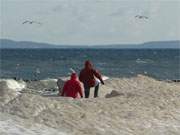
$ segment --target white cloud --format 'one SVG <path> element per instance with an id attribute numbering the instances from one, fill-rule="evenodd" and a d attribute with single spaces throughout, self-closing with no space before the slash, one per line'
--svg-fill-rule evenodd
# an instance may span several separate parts
<path id="1" fill-rule="evenodd" d="M 134 43 L 155 40 L 167 40 L 180 39 L 179 35 L 180 31 L 179 27 L 180 23 L 179 22 L 180 1 L 177 0 L 173 1 L 164 1 L 160 0 L 156 1 L 148 0 L 131 0 L 125 1 L 119 0 L 112 0 L 106 1 L 98 0 L 68 0 L 70 1 L 64 0 L 44 0 L 42 3 L 42 0 L 1 0 L 2 6 L 2 38 L 9 38 L 17 40 L 27 40 L 45 42 L 61 44 L 96 44 L 119 43 Z M 22 25 L 22 22 L 27 19 L 39 21 L 43 23 L 43 26 L 35 25 Z M 145 15 L 150 18 L 147 20 L 140 20 L 133 17 L 138 14 L 141 15 Z"/>

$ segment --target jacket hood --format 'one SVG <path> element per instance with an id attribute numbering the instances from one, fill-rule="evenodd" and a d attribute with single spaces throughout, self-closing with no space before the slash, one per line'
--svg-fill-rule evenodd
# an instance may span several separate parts
<path id="1" fill-rule="evenodd" d="M 71 80 L 76 80 L 77 78 L 77 74 L 76 73 L 72 73 L 71 76 Z"/>
<path id="2" fill-rule="evenodd" d="M 92 68 L 93 67 L 92 63 L 88 60 L 86 61 L 85 62 L 85 68 Z"/>

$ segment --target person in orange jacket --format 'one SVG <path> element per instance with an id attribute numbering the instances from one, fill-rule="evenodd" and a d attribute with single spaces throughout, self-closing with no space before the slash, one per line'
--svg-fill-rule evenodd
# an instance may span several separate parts
<path id="1" fill-rule="evenodd" d="M 86 61 L 85 62 L 85 66 L 81 71 L 79 76 L 79 80 L 84 84 L 85 94 L 85 98 L 89 98 L 90 90 L 91 87 L 95 87 L 94 94 L 95 99 L 97 97 L 98 97 L 99 82 L 96 79 L 97 77 L 104 86 L 104 82 L 102 78 L 100 73 L 96 70 L 93 67 L 92 63 L 88 60 Z"/>
<path id="2" fill-rule="evenodd" d="M 76 98 L 81 98 L 79 97 L 83 98 L 83 86 L 82 88 L 81 83 L 78 79 L 78 75 L 77 77 L 76 73 L 72 73 L 71 75 L 71 79 L 65 82 L 61 96 Z"/>

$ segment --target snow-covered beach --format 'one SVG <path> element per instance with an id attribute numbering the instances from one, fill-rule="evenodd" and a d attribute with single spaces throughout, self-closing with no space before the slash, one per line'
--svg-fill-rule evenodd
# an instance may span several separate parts
<path id="1" fill-rule="evenodd" d="M 94 98 L 84 99 L 75 99 L 56 96 L 57 90 L 56 79 L 51 79 L 36 81 L 25 82 L 21 80 L 17 81 L 12 79 L 0 79 L 0 134 L 5 135 L 12 135 L 16 134 L 21 135 L 35 135 L 39 134 L 48 135 L 110 135 L 166 135 L 180 134 L 180 83 L 160 81 L 143 75 L 137 75 L 139 76 L 128 78 L 111 78 L 105 81 L 105 85 L 100 86 L 100 97 L 95 99 Z M 90 93 L 93 94 L 93 88 Z"/>
<path id="2" fill-rule="evenodd" d="M 0 90 L 0 135 L 180 135 L 180 15 L 180 0 L 0 0 Z"/>

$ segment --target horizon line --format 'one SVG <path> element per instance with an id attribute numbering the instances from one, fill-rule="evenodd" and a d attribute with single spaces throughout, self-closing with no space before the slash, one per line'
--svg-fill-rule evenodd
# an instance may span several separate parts
<path id="1" fill-rule="evenodd" d="M 173 42 L 177 41 L 175 42 L 180 42 L 180 39 L 172 40 L 157 40 L 147 41 L 139 43 L 116 43 L 102 44 L 59 44 L 47 42 L 36 41 L 22 40 L 21 41 L 19 40 L 10 39 L 6 38 L 0 38 L 0 40 L 7 40 L 17 42 L 31 42 L 39 44 L 46 44 L 56 46 L 83 46 L 81 47 L 85 46 L 89 47 L 94 46 L 101 46 L 116 45 L 141 45 L 146 43 L 157 42 Z"/>

